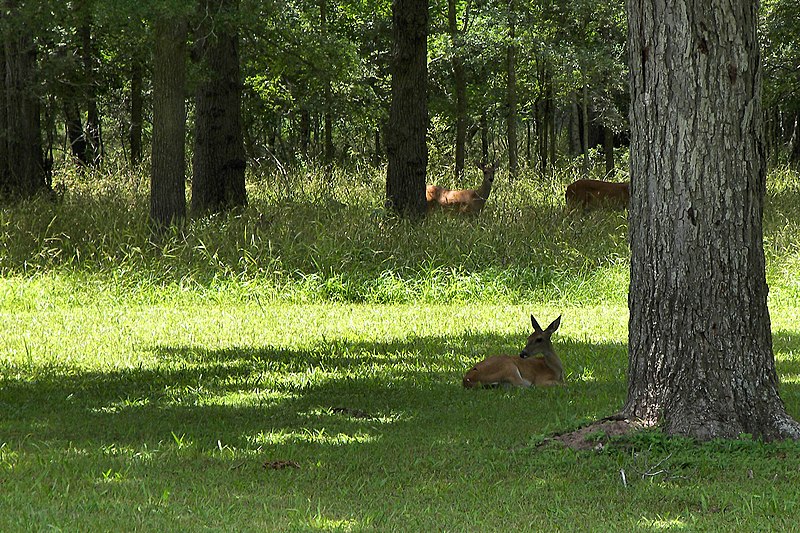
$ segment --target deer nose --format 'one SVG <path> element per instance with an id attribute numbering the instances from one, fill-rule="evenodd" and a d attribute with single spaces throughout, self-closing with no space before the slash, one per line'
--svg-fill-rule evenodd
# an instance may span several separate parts
<path id="1" fill-rule="evenodd" d="M 529 357 L 529 353 L 528 355 L 527 351 L 523 350 L 520 354 L 520 358 L 525 358 Z"/>

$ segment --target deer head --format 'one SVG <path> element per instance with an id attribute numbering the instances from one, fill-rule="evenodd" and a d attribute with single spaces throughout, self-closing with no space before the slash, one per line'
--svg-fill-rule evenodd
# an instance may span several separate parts
<path id="1" fill-rule="evenodd" d="M 555 319 L 547 328 L 543 330 L 538 323 L 533 315 L 531 315 L 531 321 L 534 331 L 528 338 L 526 345 L 520 353 L 520 357 L 524 359 L 538 354 L 542 354 L 546 363 L 556 374 L 559 380 L 563 380 L 563 366 L 559 358 L 554 351 L 551 341 L 552 334 L 559 328 L 560 324 L 561 316 Z"/>

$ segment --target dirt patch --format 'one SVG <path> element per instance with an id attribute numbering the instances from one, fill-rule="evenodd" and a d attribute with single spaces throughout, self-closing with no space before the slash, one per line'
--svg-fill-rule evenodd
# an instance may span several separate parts
<path id="1" fill-rule="evenodd" d="M 545 442 L 557 442 L 565 446 L 575 450 L 602 450 L 608 443 L 611 438 L 618 436 L 625 435 L 643 428 L 648 427 L 644 422 L 633 420 L 624 419 L 622 420 L 600 420 L 589 425 L 574 431 L 554 436 Z"/>

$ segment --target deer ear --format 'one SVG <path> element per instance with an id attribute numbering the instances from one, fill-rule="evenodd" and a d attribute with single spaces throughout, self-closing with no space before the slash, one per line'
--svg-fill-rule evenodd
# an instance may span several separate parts
<path id="1" fill-rule="evenodd" d="M 536 332 L 542 332 L 542 330 L 540 326 L 532 314 L 531 315 L 531 322 L 533 327 Z"/>
<path id="2" fill-rule="evenodd" d="M 547 328 L 546 331 L 552 334 L 554 332 L 558 329 L 560 325 L 561 315 L 559 315 L 559 317 L 552 322 Z"/>

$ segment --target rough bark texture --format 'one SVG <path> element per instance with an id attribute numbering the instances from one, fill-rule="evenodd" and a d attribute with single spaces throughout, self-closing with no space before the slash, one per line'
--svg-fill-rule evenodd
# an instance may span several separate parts
<path id="1" fill-rule="evenodd" d="M 456 183 L 459 183 L 464 174 L 466 151 L 467 123 L 467 95 L 466 76 L 463 59 L 461 55 L 462 37 L 457 25 L 456 0 L 448 0 L 448 24 L 451 41 L 451 45 L 453 49 L 452 64 L 454 80 L 456 130 L 455 139 L 455 173 Z"/>
<path id="2" fill-rule="evenodd" d="M 630 209 L 631 264 L 628 397 L 622 415 L 661 423 L 666 432 L 706 439 L 749 433 L 764 438 L 800 437 L 799 425 L 787 415 L 777 392 L 778 382 L 772 350 L 762 238 L 762 218 L 766 168 L 761 119 L 760 64 L 756 33 L 757 5 L 747 0 L 696 2 L 663 0 L 644 3 L 628 0 L 631 107 L 631 161 L 632 195 Z"/>
<path id="3" fill-rule="evenodd" d="M 185 104 L 187 45 L 187 22 L 179 18 L 163 18 L 154 23 L 155 47 L 153 71 L 153 122 L 150 217 L 156 228 L 162 228 L 183 220 L 186 215 L 185 176 L 185 139 L 186 117 Z"/>
<path id="4" fill-rule="evenodd" d="M 508 148 L 508 155 L 509 159 L 508 166 L 509 178 L 516 178 L 518 171 L 517 121 L 516 55 L 517 51 L 515 40 L 515 11 L 514 0 L 508 0 L 508 26 L 510 43 L 507 48 L 506 61 L 506 125 Z"/>
<path id="5" fill-rule="evenodd" d="M 394 47 L 392 61 L 392 90 L 390 114 L 386 136 L 388 162 L 386 196 L 388 206 L 398 213 L 415 217 L 423 215 L 426 209 L 425 186 L 428 157 L 426 138 L 428 122 L 427 99 L 427 44 L 428 0 L 392 0 Z"/>
<path id="6" fill-rule="evenodd" d="M 31 34 L 14 27 L 17 2 L 3 2 L 3 7 L 8 10 L 7 19 L 1 22 L 2 39 L 0 51 L 0 93 L 2 110 L 0 114 L 0 195 L 12 198 L 25 198 L 50 190 L 44 165 L 40 120 L 40 104 L 35 92 L 36 49 Z"/>
<path id="7" fill-rule="evenodd" d="M 215 31 L 211 33 L 210 23 L 200 27 L 201 36 L 197 40 L 203 62 L 203 79 L 198 88 L 196 98 L 195 138 L 193 160 L 192 201 L 192 213 L 197 214 L 219 212 L 234 206 L 242 206 L 247 204 L 245 185 L 245 154 L 241 123 L 241 84 L 238 51 L 238 36 L 229 27 L 230 21 L 221 20 L 214 23 Z M 229 15 L 237 9 L 237 0 L 223 0 L 222 14 Z"/>

